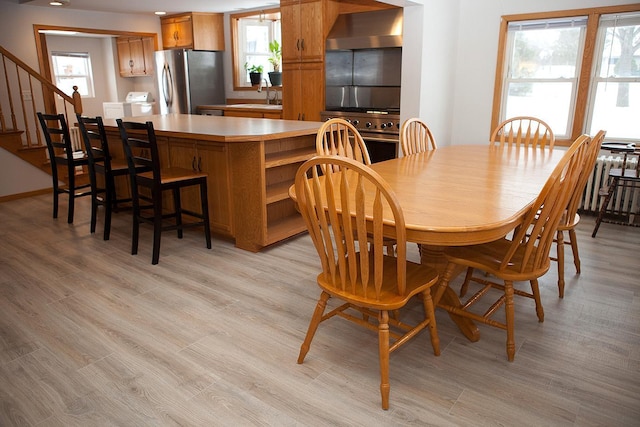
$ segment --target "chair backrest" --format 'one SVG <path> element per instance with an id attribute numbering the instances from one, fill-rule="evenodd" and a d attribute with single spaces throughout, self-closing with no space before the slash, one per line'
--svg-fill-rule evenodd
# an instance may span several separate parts
<path id="1" fill-rule="evenodd" d="M 368 166 L 349 158 L 334 155 L 314 157 L 303 164 L 297 171 L 295 182 L 297 202 L 321 261 L 324 278 L 335 286 L 336 290 L 365 298 L 379 300 L 385 271 L 391 267 L 383 262 L 383 218 L 385 210 L 393 215 L 395 225 L 386 230 L 393 232 L 397 243 L 395 263 L 396 272 L 387 270 L 386 275 L 397 274 L 393 279 L 397 281 L 397 294 L 404 295 L 406 288 L 406 233 L 403 213 L 391 188 L 379 175 Z"/>
<path id="2" fill-rule="evenodd" d="M 97 162 L 104 164 L 104 168 L 107 174 L 111 171 L 111 159 L 108 142 L 103 122 L 102 117 L 98 116 L 94 117 L 88 117 L 76 114 L 79 129 L 80 129 L 89 163 L 94 164 Z M 90 125 L 95 126 L 97 130 L 90 130 L 85 126 Z"/>
<path id="3" fill-rule="evenodd" d="M 437 145 L 432 133 L 426 124 L 418 118 L 409 118 L 402 124 L 400 134 L 400 141 L 403 155 L 407 156 L 411 154 L 437 149 Z"/>
<path id="4" fill-rule="evenodd" d="M 353 159 L 359 162 L 367 165 L 371 164 L 369 153 L 362 137 L 356 128 L 350 123 L 343 119 L 337 118 L 326 120 L 317 132 L 316 143 L 316 151 L 318 155 L 337 155 Z"/>
<path id="5" fill-rule="evenodd" d="M 154 184 L 159 186 L 161 182 L 160 161 L 156 138 L 153 124 L 150 120 L 145 123 L 133 122 L 126 122 L 121 119 L 116 119 L 122 141 L 131 180 L 134 199 L 138 198 L 137 189 L 137 185 L 138 175 L 152 170 L 153 180 Z"/>
<path id="6" fill-rule="evenodd" d="M 51 164 L 52 178 L 57 181 L 58 177 L 57 164 L 67 164 L 69 174 L 73 173 L 73 149 L 69 129 L 64 114 L 44 114 L 38 111 L 37 115 L 42 128 L 46 143 L 49 157 Z"/>
<path id="7" fill-rule="evenodd" d="M 555 137 L 553 132 L 548 124 L 538 118 L 526 116 L 518 116 L 506 120 L 499 124 L 491 135 L 490 142 L 496 145 L 503 146 L 507 145 L 522 148 L 530 147 L 553 150 L 555 142 Z"/>
<path id="8" fill-rule="evenodd" d="M 578 182 L 590 139 L 589 135 L 581 135 L 574 142 L 554 169 L 526 216 L 523 222 L 516 231 L 513 237 L 513 242 L 502 262 L 501 269 L 506 269 L 512 262 L 512 258 L 520 247 L 524 246 L 524 257 L 520 266 L 520 272 L 523 273 L 532 269 L 539 269 L 549 264 L 549 255 L 559 223 Z"/>
<path id="9" fill-rule="evenodd" d="M 584 160 L 584 164 L 581 169 L 579 178 L 574 191 L 569 200 L 566 213 L 564 216 L 565 225 L 571 225 L 573 221 L 581 202 L 585 188 L 589 178 L 592 174 L 604 139 L 607 131 L 601 130 L 590 140 Z"/>

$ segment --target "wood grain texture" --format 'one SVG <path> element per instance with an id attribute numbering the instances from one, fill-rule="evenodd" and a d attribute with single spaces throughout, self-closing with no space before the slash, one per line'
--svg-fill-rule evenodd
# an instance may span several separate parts
<path id="1" fill-rule="evenodd" d="M 169 235 L 163 240 L 163 261 L 155 267 L 148 263 L 151 245 L 142 245 L 137 257 L 129 254 L 131 220 L 129 211 L 114 214 L 111 241 L 89 233 L 89 200 L 79 200 L 73 225 L 50 218 L 50 194 L 0 203 L 0 426 L 195 425 L 427 425 L 450 426 L 506 425 L 533 426 L 635 426 L 640 416 L 640 287 L 634 268 L 640 248 L 640 229 L 604 223 L 596 240 L 589 237 L 595 217 L 585 216 L 577 228 L 583 269 L 578 277 L 569 269 L 564 299 L 558 299 L 555 268 L 539 280 L 546 322 L 538 323 L 528 301 L 516 301 L 517 356 L 511 364 L 504 359 L 504 332 L 480 325 L 481 339 L 474 344 L 463 337 L 444 311 L 436 310 L 442 352 L 440 357 L 433 356 L 426 332 L 391 357 L 392 404 L 389 412 L 379 409 L 377 335 L 340 320 L 323 324 L 303 365 L 295 361 L 319 292 L 315 278 L 321 267 L 308 235 L 302 235 L 256 254 L 238 249 L 228 242 L 214 239 L 212 251 L 201 246 L 202 232 L 191 229 L 182 240 Z M 423 311 L 418 302 L 401 313 L 408 320 L 416 319 Z M 415 244 L 407 247 L 412 260 L 420 259 Z M 143 227 L 141 239 L 150 239 L 150 227 Z"/>

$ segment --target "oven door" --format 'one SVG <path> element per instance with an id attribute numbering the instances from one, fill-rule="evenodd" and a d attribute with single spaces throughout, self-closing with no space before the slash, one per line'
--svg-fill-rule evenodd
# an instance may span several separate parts
<path id="1" fill-rule="evenodd" d="M 360 132 L 367 147 L 372 163 L 375 163 L 396 158 L 398 155 L 399 142 L 398 135 L 392 134 L 383 134 L 383 135 L 372 133 Z"/>

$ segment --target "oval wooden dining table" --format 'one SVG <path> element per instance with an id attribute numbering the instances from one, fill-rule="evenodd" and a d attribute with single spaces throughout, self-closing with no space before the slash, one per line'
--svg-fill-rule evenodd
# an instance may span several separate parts
<path id="1" fill-rule="evenodd" d="M 408 241 L 421 244 L 421 262 L 432 265 L 441 272 L 446 268 L 443 253 L 444 247 L 469 245 L 489 242 L 504 237 L 518 225 L 543 187 L 547 179 L 566 151 L 559 149 L 552 150 L 500 148 L 487 144 L 442 146 L 434 150 L 373 164 L 371 168 L 381 175 L 394 191 L 404 214 Z M 470 320 L 450 315 L 454 321 L 469 340 L 476 341 L 480 338 L 477 328 Z M 448 305 L 461 306 L 455 291 L 448 287 L 442 296 L 442 301 Z M 295 192 L 293 186 L 289 193 L 295 201 Z"/>

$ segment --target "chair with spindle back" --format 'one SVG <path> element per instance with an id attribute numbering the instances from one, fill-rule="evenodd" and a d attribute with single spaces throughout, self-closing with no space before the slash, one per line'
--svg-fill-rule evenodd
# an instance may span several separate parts
<path id="1" fill-rule="evenodd" d="M 530 147 L 553 150 L 555 142 L 555 137 L 553 131 L 547 123 L 537 118 L 528 116 L 518 116 L 506 120 L 499 124 L 493 132 L 490 139 L 491 143 L 498 146 L 508 146 L 517 148 L 524 147 Z"/>
<path id="2" fill-rule="evenodd" d="M 88 156 L 82 151 L 74 151 L 68 126 L 64 114 L 44 114 L 38 111 L 37 115 L 45 137 L 51 168 L 53 187 L 53 219 L 58 217 L 59 194 L 68 194 L 68 216 L 67 221 L 70 225 L 74 221 L 75 199 L 79 197 L 90 196 L 92 192 L 90 183 L 78 184 L 76 180 L 76 168 L 88 166 Z M 65 178 L 61 176 L 60 166 L 66 173 L 67 186 L 60 186 L 59 182 Z"/>
<path id="3" fill-rule="evenodd" d="M 324 122 L 317 132 L 316 141 L 316 153 L 319 155 L 337 155 L 355 160 L 366 165 L 371 165 L 371 159 L 366 145 L 362 137 L 356 128 L 352 124 L 345 120 L 340 118 L 333 118 Z M 395 242 L 393 239 L 385 239 L 385 246 L 389 254 L 393 254 Z"/>
<path id="4" fill-rule="evenodd" d="M 406 260 L 406 231 L 402 209 L 389 185 L 367 165 L 342 156 L 317 156 L 304 163 L 296 173 L 295 188 L 297 203 L 320 259 L 323 271 L 316 277 L 321 293 L 298 357 L 298 363 L 303 363 L 319 324 L 337 315 L 367 328 L 378 332 L 378 346 L 381 380 L 380 387 L 383 409 L 389 408 L 389 354 L 399 348 L 425 328 L 429 329 L 434 354 L 439 355 L 439 340 L 430 288 L 437 283 L 438 275 L 433 268 Z M 425 314 L 424 318 L 413 326 L 399 320 L 394 313 L 403 308 L 414 295 L 421 298 Z M 384 231 L 393 233 L 397 242 L 396 256 L 383 255 Z M 394 222 L 388 231 L 383 223 L 383 212 L 388 209 L 393 214 Z M 342 304 L 325 314 L 328 301 L 333 297 Z"/>
<path id="5" fill-rule="evenodd" d="M 412 154 L 436 149 L 437 145 L 432 133 L 426 124 L 420 118 L 409 118 L 402 124 L 400 132 L 400 142 L 402 151 L 404 156 Z"/>
<path id="6" fill-rule="evenodd" d="M 152 265 L 159 262 L 161 231 L 176 230 L 178 238 L 182 238 L 184 229 L 192 227 L 204 227 L 206 247 L 211 249 L 211 238 L 208 206 L 207 183 L 207 173 L 176 167 L 161 169 L 161 165 L 153 123 L 149 121 L 143 123 L 124 121 L 116 119 L 128 164 L 133 204 L 132 254 L 136 255 L 138 248 L 139 226 L 142 221 L 153 225 L 153 244 Z M 182 208 L 180 189 L 196 186 L 200 189 L 201 212 L 195 212 Z M 171 190 L 173 198 L 173 210 L 167 213 L 163 212 L 163 192 Z M 183 215 L 197 219 L 190 222 L 183 222 Z M 173 222 L 165 222 L 169 218 Z M 143 187 L 146 191 L 140 191 Z"/>
<path id="7" fill-rule="evenodd" d="M 560 220 L 576 187 L 588 146 L 589 135 L 582 135 L 576 139 L 549 177 L 537 198 L 532 204 L 522 222 L 510 236 L 493 242 L 468 246 L 445 248 L 447 266 L 434 298 L 439 301 L 453 274 L 460 267 L 466 267 L 467 271 L 460 293 L 461 297 L 465 295 L 471 281 L 480 284 L 480 289 L 458 308 L 441 302 L 438 306 L 457 315 L 506 330 L 507 334 L 506 350 L 509 362 L 513 360 L 515 355 L 514 324 L 514 295 L 522 296 L 534 299 L 538 321 L 543 322 L 544 316 L 537 279 L 545 274 L 550 266 L 550 250 L 555 238 Z M 493 297 L 492 289 L 499 291 L 498 299 L 487 304 L 488 309 L 481 313 L 471 310 L 475 303 Z M 531 292 L 516 288 L 513 283 L 517 281 L 530 281 Z M 502 305 L 505 309 L 505 321 L 492 318 Z M 476 269 L 486 273 L 482 275 L 473 275 Z M 491 276 L 499 279 L 502 283 L 489 279 Z"/>
<path id="8" fill-rule="evenodd" d="M 559 224 L 556 238 L 557 256 L 551 259 L 557 261 L 558 265 L 558 283 L 559 297 L 563 299 L 565 286 L 564 273 L 564 245 L 567 244 L 571 245 L 575 268 L 578 275 L 581 271 L 579 254 L 575 229 L 580 220 L 580 216 L 577 212 L 581 202 L 586 184 L 590 176 L 593 172 L 599 152 L 605 136 L 606 132 L 601 130 L 593 137 L 589 143 L 583 166 L 575 189 L 571 196 L 567 209 L 563 215 Z M 568 241 L 563 238 L 566 231 L 569 237 Z"/>

